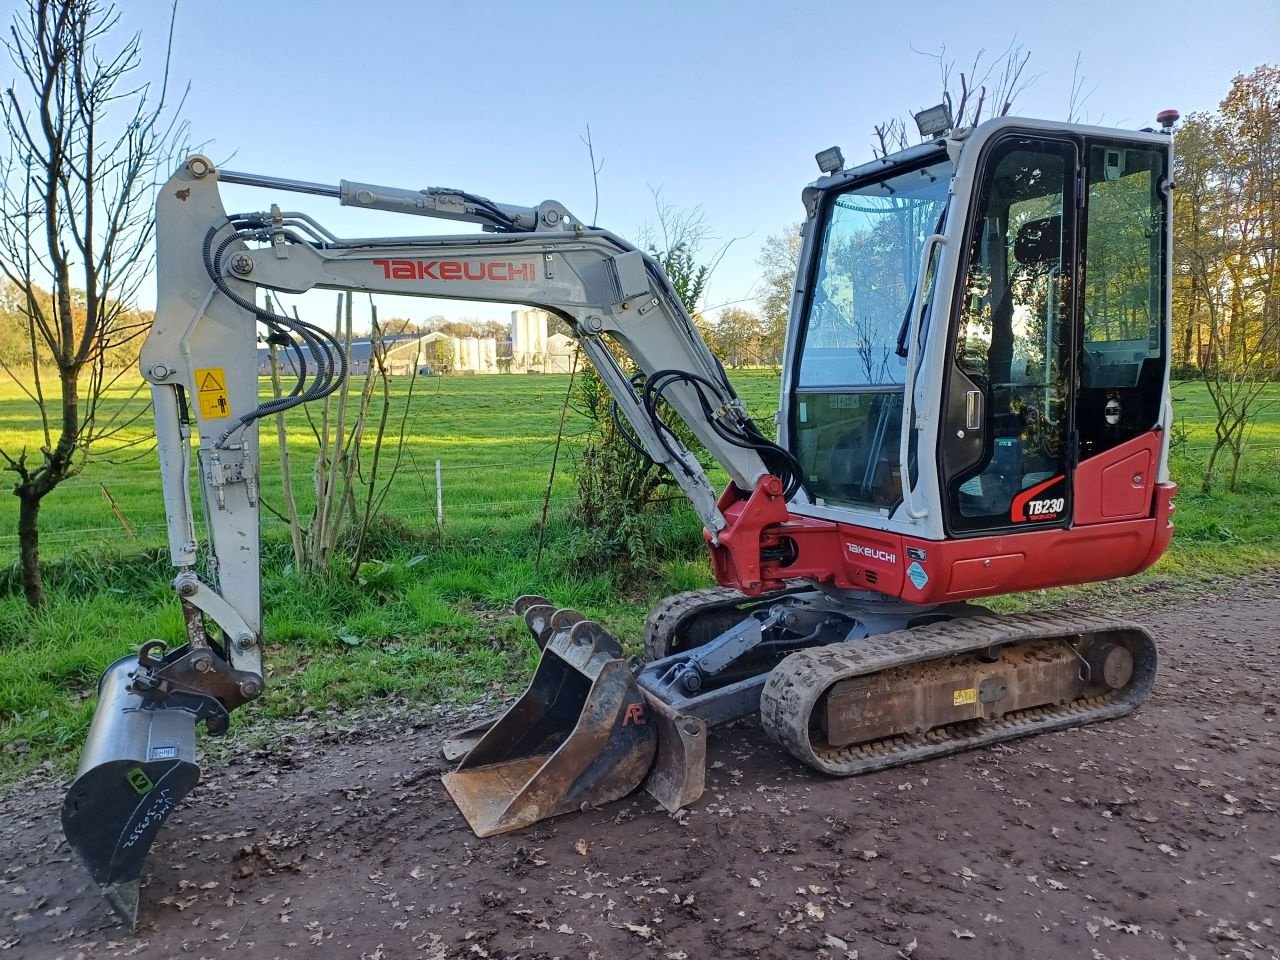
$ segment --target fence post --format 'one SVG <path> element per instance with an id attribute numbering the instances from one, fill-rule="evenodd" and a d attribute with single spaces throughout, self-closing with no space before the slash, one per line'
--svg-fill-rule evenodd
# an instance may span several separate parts
<path id="1" fill-rule="evenodd" d="M 438 529 L 443 529 L 443 510 L 442 487 L 442 470 L 441 459 L 435 460 L 436 488 L 436 516 Z"/>

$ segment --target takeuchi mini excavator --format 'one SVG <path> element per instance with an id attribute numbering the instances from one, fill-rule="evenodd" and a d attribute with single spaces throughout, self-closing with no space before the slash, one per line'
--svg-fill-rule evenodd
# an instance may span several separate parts
<path id="1" fill-rule="evenodd" d="M 850 169 L 835 148 L 817 156 L 823 176 L 804 190 L 803 244 L 789 326 L 775 442 L 754 422 L 653 259 L 609 231 L 581 223 L 556 201 L 517 207 L 454 189 L 399 189 L 346 181 L 334 186 L 225 171 L 194 155 L 163 186 L 157 204 L 157 310 L 140 366 L 151 385 L 170 547 L 187 635 L 179 647 L 153 640 L 107 669 L 78 774 L 63 804 L 66 837 L 120 916 L 135 923 L 143 861 L 163 822 L 198 780 L 194 727 L 221 734 L 231 711 L 263 694 L 258 423 L 262 418 L 327 394 L 346 376 L 346 358 L 331 332 L 259 305 L 258 288 L 290 294 L 326 287 L 539 306 L 565 320 L 612 395 L 624 434 L 678 482 L 702 521 L 718 587 L 666 598 L 647 618 L 644 660 L 629 657 L 604 627 L 536 596 L 516 602 L 543 654 L 527 691 L 498 719 L 450 738 L 444 749 L 458 764 L 443 782 L 477 835 L 490 836 L 619 798 L 642 786 L 672 811 L 702 794 L 708 728 L 758 712 L 764 730 L 801 761 L 826 775 L 849 776 L 1128 713 L 1151 693 L 1158 657 L 1148 631 L 1112 616 L 1061 612 L 995 616 L 979 602 L 989 596 L 1129 576 L 1153 564 L 1171 541 L 1174 486 L 1166 470 L 1169 436 L 1171 130 L 1177 113 L 1166 111 L 1160 131 L 1133 132 L 1005 117 L 957 130 L 946 120 L 922 144 Z M 228 214 L 218 193 L 221 182 L 330 198 L 348 206 L 462 221 L 484 229 L 462 235 L 341 239 L 310 214 L 279 208 Z M 297 382 L 281 399 L 261 400 L 256 355 L 260 331 L 292 356 Z M 679 416 L 731 479 L 721 494 L 664 417 Z M 205 542 L 198 540 L 189 478 L 196 474 Z"/>

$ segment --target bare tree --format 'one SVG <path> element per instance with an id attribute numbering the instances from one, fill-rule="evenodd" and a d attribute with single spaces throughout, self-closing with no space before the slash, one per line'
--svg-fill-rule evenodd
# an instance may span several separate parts
<path id="1" fill-rule="evenodd" d="M 1015 101 L 1037 78 L 1024 75 L 1032 53 L 1016 42 L 1011 44 L 1000 54 L 992 58 L 985 49 L 978 49 L 967 69 L 957 69 L 956 60 L 949 58 L 945 44 L 935 53 L 923 53 L 937 64 L 943 101 L 950 113 L 956 128 L 975 126 L 985 118 L 1009 115 Z M 910 123 L 898 116 L 874 127 L 875 141 L 873 149 L 878 157 L 910 147 Z M 1073 86 L 1073 108 L 1076 93 Z"/>
<path id="2" fill-rule="evenodd" d="M 39 412 L 44 441 L 37 453 L 8 444 L 0 448 L 7 469 L 16 475 L 13 492 L 19 499 L 19 556 L 25 597 L 33 607 L 43 603 L 44 591 L 39 559 L 39 514 L 44 497 L 83 469 L 90 448 L 130 425 L 102 407 L 108 391 L 125 371 L 113 370 L 107 355 L 145 332 L 130 306 L 150 267 L 153 226 L 150 207 L 158 172 L 185 132 L 167 103 L 168 51 L 158 89 L 134 78 L 141 65 L 141 37 L 137 33 L 115 46 L 108 42 L 120 22 L 115 7 L 92 0 L 28 0 L 14 18 L 4 44 L 19 75 L 5 92 L 1 109 L 9 144 L 0 165 L 0 270 L 20 292 L 30 354 L 29 377 L 6 368 Z"/>

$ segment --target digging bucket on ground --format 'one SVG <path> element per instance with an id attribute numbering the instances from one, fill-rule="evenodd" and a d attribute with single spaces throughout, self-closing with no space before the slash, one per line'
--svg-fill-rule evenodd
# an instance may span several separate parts
<path id="1" fill-rule="evenodd" d="M 139 667 L 136 655 L 116 660 L 99 681 L 99 698 L 76 776 L 62 805 L 62 824 L 67 839 L 116 913 L 133 929 L 136 925 L 141 871 L 151 846 L 165 820 L 197 783 L 200 771 L 195 761 L 195 728 L 199 710 L 183 705 L 152 707 L 131 689 L 131 676 Z"/>
<path id="2" fill-rule="evenodd" d="M 523 695 L 487 730 L 454 771 L 444 776 L 444 784 L 475 833 L 482 838 L 519 829 L 553 816 L 610 802 L 634 791 L 646 777 L 657 752 L 657 732 L 645 700 L 617 641 L 595 622 L 565 617 L 547 642 L 532 681 Z"/>

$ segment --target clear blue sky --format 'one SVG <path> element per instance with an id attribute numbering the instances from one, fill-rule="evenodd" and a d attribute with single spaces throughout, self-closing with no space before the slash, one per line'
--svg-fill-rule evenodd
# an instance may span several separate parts
<path id="1" fill-rule="evenodd" d="M 456 186 L 505 202 L 531 204 L 553 197 L 587 220 L 593 209 L 591 174 L 582 137 L 589 123 L 601 170 L 599 224 L 633 239 L 655 218 L 651 186 L 678 208 L 700 207 L 719 242 L 736 238 L 712 280 L 707 305 L 741 300 L 757 294 L 755 261 L 765 238 L 801 218 L 800 189 L 817 175 L 814 152 L 838 143 L 851 163 L 870 157 L 873 125 L 940 100 L 937 51 L 964 68 L 982 48 L 995 57 L 1015 42 L 1031 52 L 1031 83 L 1013 112 L 1056 119 L 1066 116 L 1077 54 L 1088 93 L 1082 116 L 1090 122 L 1129 127 L 1149 126 L 1157 110 L 1172 106 L 1186 113 L 1215 107 L 1236 74 L 1280 57 L 1280 4 L 1275 0 L 1225 0 L 1215 3 L 1083 0 L 1068 3 L 904 2 L 886 4 L 685 0 L 681 2 L 334 2 L 330 0 L 179 0 L 172 74 L 192 85 L 185 108 L 193 140 L 230 168 L 324 182 L 345 178 L 405 187 Z M 329 200 L 227 190 L 234 205 L 260 209 L 281 198 L 348 235 L 437 232 L 428 221 L 343 211 Z M 150 67 L 162 56 L 168 4 L 163 0 L 128 0 L 122 27 L 142 30 Z M 431 313 L 506 319 L 504 308 L 419 301 L 384 308 L 419 320 Z"/>

